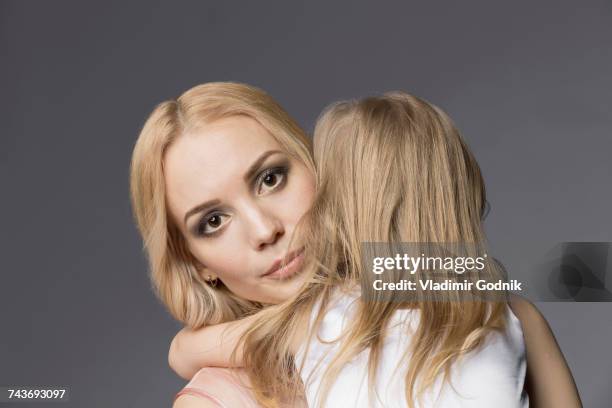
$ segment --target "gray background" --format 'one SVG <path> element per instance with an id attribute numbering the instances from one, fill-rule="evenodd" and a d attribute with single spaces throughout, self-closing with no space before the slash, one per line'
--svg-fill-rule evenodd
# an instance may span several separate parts
<path id="1" fill-rule="evenodd" d="M 165 407 L 184 383 L 169 370 L 166 359 L 170 339 L 179 328 L 151 293 L 141 242 L 132 222 L 128 196 L 128 166 L 133 145 L 146 116 L 158 102 L 177 95 L 195 84 L 216 80 L 237 80 L 267 89 L 309 132 L 323 106 L 335 100 L 396 89 L 406 90 L 436 103 L 453 117 L 482 165 L 492 209 L 486 223 L 492 243 L 511 252 L 516 244 L 531 239 L 541 242 L 578 241 L 612 241 L 611 192 L 612 7 L 610 1 L 576 1 L 384 2 L 212 2 L 86 2 L 48 1 L 0 1 L 0 184 L 1 188 L 0 385 L 66 385 L 72 387 L 72 402 L 61 406 L 90 407 Z M 612 340 L 612 303 L 540 303 L 540 307 L 550 323 L 575 375 L 586 408 L 610 406 L 612 369 L 609 345 Z"/>

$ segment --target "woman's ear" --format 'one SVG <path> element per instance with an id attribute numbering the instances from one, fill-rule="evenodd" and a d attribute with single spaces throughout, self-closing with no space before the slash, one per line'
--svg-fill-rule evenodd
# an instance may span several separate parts
<path id="1" fill-rule="evenodd" d="M 194 258 L 192 261 L 195 268 L 198 274 L 205 282 L 214 287 L 216 286 L 218 279 L 217 275 Z"/>
<path id="2" fill-rule="evenodd" d="M 213 272 L 192 256 L 192 257 L 191 261 L 199 276 L 207 282 L 210 283 L 218 279 L 218 276 Z"/>

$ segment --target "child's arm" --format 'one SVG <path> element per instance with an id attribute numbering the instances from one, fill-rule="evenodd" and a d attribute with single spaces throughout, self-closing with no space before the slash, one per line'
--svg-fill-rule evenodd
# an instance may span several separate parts
<path id="1" fill-rule="evenodd" d="M 576 385 L 568 365 L 554 336 L 545 318 L 532 303 L 517 295 L 512 295 L 510 299 L 510 306 L 520 320 L 523 331 L 525 341 L 527 364 L 526 382 L 529 396 L 529 405 L 535 407 L 568 407 L 575 408 L 582 407 L 582 405 Z"/>
<path id="2" fill-rule="evenodd" d="M 184 328 L 180 330 L 171 342 L 168 359 L 170 367 L 182 378 L 190 380 L 199 369 L 207 366 L 220 367 L 241 367 L 243 363 L 242 346 L 238 347 L 236 354 L 236 360 L 233 364 L 230 360 L 231 354 L 238 344 L 240 339 L 249 327 L 252 322 L 256 319 L 258 314 L 255 314 L 239 320 L 209 326 L 196 330 Z"/>

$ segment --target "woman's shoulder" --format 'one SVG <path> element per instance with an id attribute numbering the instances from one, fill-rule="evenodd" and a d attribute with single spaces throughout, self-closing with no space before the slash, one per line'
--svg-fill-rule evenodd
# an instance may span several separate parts
<path id="1" fill-rule="evenodd" d="M 258 407 L 257 403 L 250 389 L 250 385 L 247 374 L 241 369 L 236 369 L 216 367 L 205 367 L 196 373 L 192 379 L 176 396 L 174 408 L 207 407 L 232 407 L 236 406 L 245 407 Z M 187 396 L 191 398 L 183 398 Z"/>
<path id="2" fill-rule="evenodd" d="M 202 398 L 201 396 L 197 396 L 189 394 L 182 394 L 176 398 L 172 407 L 175 408 L 219 408 L 220 406 L 219 404 L 206 398 Z"/>
<path id="3" fill-rule="evenodd" d="M 508 303 L 512 311 L 520 322 L 526 336 L 528 332 L 538 332 L 538 333 L 550 331 L 549 326 L 544 316 L 532 302 L 521 296 L 516 294 L 510 294 Z"/>
<path id="4" fill-rule="evenodd" d="M 530 399 L 538 406 L 555 406 L 582 407 L 576 385 L 568 365 L 549 325 L 544 316 L 533 303 L 517 295 L 512 295 L 509 302 L 512 309 L 520 321 L 523 330 L 528 359 Z"/>

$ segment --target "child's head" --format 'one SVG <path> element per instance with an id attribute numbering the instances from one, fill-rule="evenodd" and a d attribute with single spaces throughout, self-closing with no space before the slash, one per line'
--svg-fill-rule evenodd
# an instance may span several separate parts
<path id="1" fill-rule="evenodd" d="M 310 224 L 305 226 L 305 237 L 311 243 L 316 239 L 335 253 L 340 252 L 346 257 L 341 262 L 359 278 L 360 244 L 366 242 L 455 243 L 459 242 L 482 243 L 481 220 L 485 206 L 485 189 L 479 166 L 449 117 L 438 108 L 418 98 L 403 92 L 393 92 L 380 96 L 336 103 L 325 110 L 317 124 L 314 137 L 314 150 L 318 176 L 318 195 L 311 213 Z M 320 260 L 322 248 L 313 248 L 313 255 Z"/>

